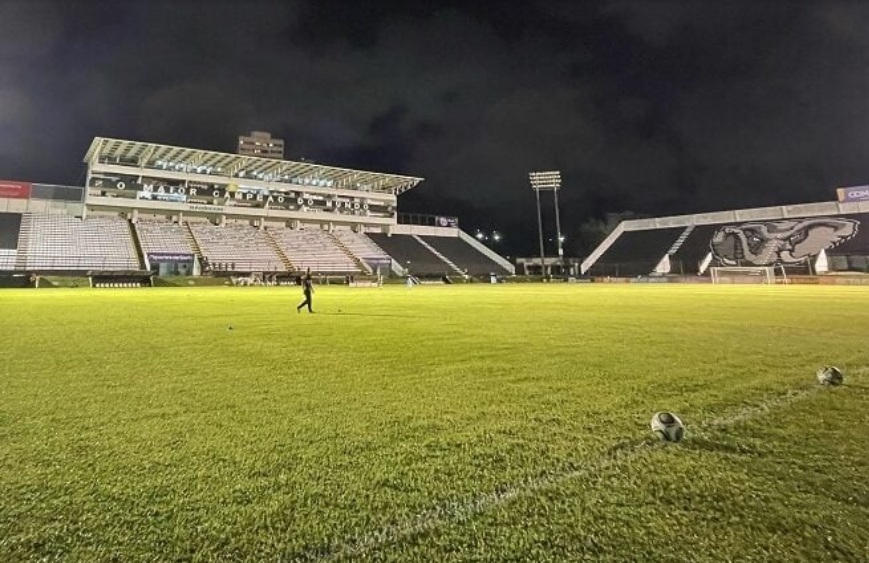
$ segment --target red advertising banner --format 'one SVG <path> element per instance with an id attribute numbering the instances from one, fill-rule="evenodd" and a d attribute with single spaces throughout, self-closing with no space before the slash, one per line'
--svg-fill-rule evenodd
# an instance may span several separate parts
<path id="1" fill-rule="evenodd" d="M 1 180 L 0 181 L 0 198 L 23 199 L 28 199 L 30 196 L 32 184 L 31 183 Z"/>

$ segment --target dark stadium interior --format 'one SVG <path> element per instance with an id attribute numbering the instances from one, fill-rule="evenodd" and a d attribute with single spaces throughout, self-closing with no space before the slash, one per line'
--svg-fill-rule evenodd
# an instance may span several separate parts
<path id="1" fill-rule="evenodd" d="M 18 248 L 19 235 L 22 218 L 21 214 L 17 213 L 10 213 L 0 212 L 0 249 L 4 249 L 13 250 Z"/>
<path id="2" fill-rule="evenodd" d="M 682 275 L 693 275 L 699 273 L 699 266 L 701 262 L 710 252 L 710 240 L 713 234 L 720 226 L 718 225 L 700 225 L 695 227 L 685 239 L 676 251 L 670 257 L 671 273 Z"/>
<path id="3" fill-rule="evenodd" d="M 380 233 L 367 233 L 370 238 L 404 268 L 408 268 L 413 275 L 442 275 L 446 273 L 452 273 L 449 265 L 443 261 L 410 235 L 394 235 L 390 236 Z"/>
<path id="4" fill-rule="evenodd" d="M 685 228 L 681 227 L 624 232 L 592 267 L 589 272 L 592 276 L 612 276 L 621 277 L 644 276 L 649 275 L 664 256 Z"/>
<path id="5" fill-rule="evenodd" d="M 509 273 L 503 266 L 495 262 L 474 248 L 467 242 L 457 237 L 444 237 L 422 236 L 421 238 L 461 269 L 471 275 L 504 274 Z"/>

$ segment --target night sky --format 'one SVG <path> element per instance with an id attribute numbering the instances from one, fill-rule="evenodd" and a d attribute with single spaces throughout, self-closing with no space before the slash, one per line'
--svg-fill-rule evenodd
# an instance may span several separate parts
<path id="1" fill-rule="evenodd" d="M 237 135 L 257 128 L 285 139 L 287 159 L 426 177 L 426 181 L 398 199 L 402 211 L 458 214 L 466 230 L 502 231 L 502 254 L 535 252 L 536 217 L 528 170 L 562 170 L 561 214 L 569 255 L 582 255 L 593 242 L 582 226 L 609 213 L 670 214 L 834 199 L 833 188 L 869 182 L 869 2 L 572 0 L 378 2 L 374 0 L 276 2 L 258 1 L 96 1 L 0 0 L 0 178 L 81 185 L 84 177 L 81 160 L 94 135 L 234 152 Z"/>

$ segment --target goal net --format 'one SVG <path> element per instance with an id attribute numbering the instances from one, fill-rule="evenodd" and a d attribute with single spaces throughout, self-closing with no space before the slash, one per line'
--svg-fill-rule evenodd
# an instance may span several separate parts
<path id="1" fill-rule="evenodd" d="M 730 284 L 741 283 L 775 284 L 776 280 L 774 267 L 770 266 L 758 267 L 709 267 L 711 279 L 713 284 L 732 283 Z"/>

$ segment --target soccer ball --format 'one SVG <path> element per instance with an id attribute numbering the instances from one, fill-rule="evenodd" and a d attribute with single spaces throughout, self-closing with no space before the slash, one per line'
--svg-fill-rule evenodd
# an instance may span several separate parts
<path id="1" fill-rule="evenodd" d="M 673 413 L 669 412 L 658 412 L 652 417 L 651 424 L 651 430 L 657 437 L 663 441 L 670 442 L 678 442 L 682 440 L 684 436 L 684 426 L 680 419 Z"/>
<path id="2" fill-rule="evenodd" d="M 824 366 L 818 370 L 816 375 L 819 382 L 824 385 L 829 385 L 833 386 L 840 385 L 843 383 L 844 376 L 841 370 L 834 366 Z"/>

